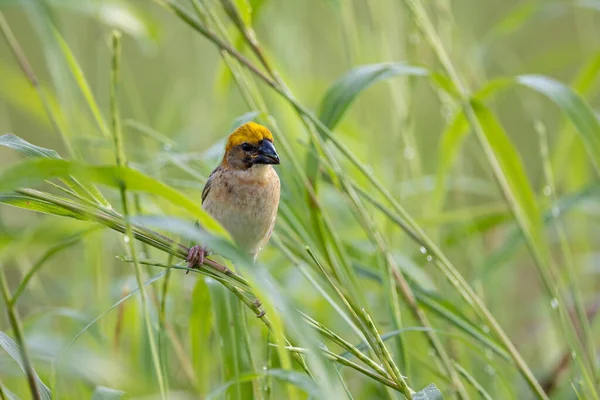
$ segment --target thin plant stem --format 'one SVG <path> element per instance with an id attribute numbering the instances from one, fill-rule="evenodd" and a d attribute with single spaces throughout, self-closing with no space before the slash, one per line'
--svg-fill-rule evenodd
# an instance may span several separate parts
<path id="1" fill-rule="evenodd" d="M 142 277 L 143 273 L 137 259 L 137 256 L 134 242 L 135 238 L 132 229 L 131 225 L 128 221 L 128 202 L 125 188 L 121 188 L 121 198 L 125 220 L 126 235 L 130 253 L 134 263 L 137 284 L 140 289 L 140 295 L 141 303 L 144 315 L 145 327 L 147 332 L 153 363 L 157 377 L 158 384 L 162 399 L 168 399 L 166 389 L 165 380 L 163 376 L 163 369 L 161 366 L 161 361 L 154 335 L 154 331 L 152 325 L 149 305 L 146 292 L 143 283 L 144 282 Z"/>
<path id="2" fill-rule="evenodd" d="M 169 286 L 172 269 L 173 259 L 173 254 L 168 254 L 167 269 L 163 282 L 160 299 L 159 312 L 159 325 L 157 341 L 158 345 L 158 351 L 161 361 L 168 359 L 166 342 L 165 337 L 166 322 L 167 320 L 166 314 L 167 294 Z M 162 376 L 166 377 L 168 376 L 167 365 L 166 361 L 161 363 Z"/>
<path id="3" fill-rule="evenodd" d="M 384 376 L 387 374 L 386 370 L 380 365 L 368 357 L 353 345 L 345 340 L 325 326 L 307 315 L 303 313 L 301 314 L 308 324 L 314 328 L 320 333 L 345 349 L 356 357 L 361 361 L 379 373 Z"/>
<path id="4" fill-rule="evenodd" d="M 405 380 L 392 358 L 376 327 L 370 315 L 363 309 L 363 314 L 368 326 L 372 331 L 376 340 L 376 344 L 383 355 L 383 359 L 387 365 L 388 373 L 400 388 L 400 390 L 406 397 L 410 399 L 415 391 L 409 388 Z"/>
<path id="5" fill-rule="evenodd" d="M 123 210 L 127 241 L 135 269 L 136 280 L 139 288 L 146 330 L 148 337 L 150 349 L 158 383 L 160 393 L 163 400 L 168 398 L 165 379 L 163 372 L 160 355 L 155 341 L 151 318 L 149 305 L 146 292 L 144 285 L 143 274 L 141 267 L 137 260 L 137 255 L 135 245 L 135 240 L 129 217 L 129 209 L 126 188 L 124 184 L 120 188 L 120 194 Z M 116 162 L 118 166 L 122 166 L 126 165 L 125 151 L 124 152 L 118 103 L 118 91 L 120 83 L 120 76 L 119 78 L 121 50 L 120 39 L 121 35 L 117 32 L 113 32 L 112 41 L 113 49 L 113 56 L 111 74 L 111 88 L 110 93 L 112 117 L 112 127 L 113 139 L 115 144 Z"/>
<path id="6" fill-rule="evenodd" d="M 572 252 L 569 244 L 564 225 L 559 216 L 554 219 L 555 223 L 555 228 L 559 238 L 560 246 L 566 266 L 567 274 L 575 308 L 584 338 L 583 348 L 587 348 L 586 356 L 591 370 L 595 375 L 599 374 L 596 370 L 596 352 L 592 330 L 585 308 L 584 301 L 577 281 L 574 261 Z M 540 122 L 535 124 L 535 128 L 538 133 L 544 173 L 546 184 L 543 190 L 543 194 L 550 197 L 553 210 L 558 200 L 556 194 L 556 188 L 550 158 L 547 134 L 544 125 Z"/>
<path id="7" fill-rule="evenodd" d="M 36 376 L 26 345 L 20 319 L 12 301 L 5 275 L 4 266 L 0 265 L 0 290 L 4 303 L 5 303 L 7 315 L 14 334 L 16 343 L 18 344 L 20 353 L 32 398 L 35 400 L 40 400 L 41 398 L 36 378 Z"/>

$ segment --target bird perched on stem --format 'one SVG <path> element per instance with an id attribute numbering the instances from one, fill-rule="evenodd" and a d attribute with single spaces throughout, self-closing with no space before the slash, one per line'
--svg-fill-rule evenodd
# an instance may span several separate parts
<path id="1" fill-rule="evenodd" d="M 274 140 L 270 131 L 265 127 L 256 123 L 250 122 L 239 127 L 229 136 L 221 163 L 210 175 L 202 193 L 202 207 L 228 231 L 238 246 L 247 252 L 255 260 L 259 251 L 266 245 L 272 233 L 276 218 L 280 195 L 280 183 L 278 175 L 272 166 L 281 162 L 274 146 Z M 206 249 L 198 245 L 190 249 L 187 259 L 190 267 L 199 267 L 204 261 Z"/>

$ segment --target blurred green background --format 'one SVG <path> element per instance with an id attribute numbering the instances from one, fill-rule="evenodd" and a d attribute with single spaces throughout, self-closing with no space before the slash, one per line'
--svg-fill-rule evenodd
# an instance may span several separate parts
<path id="1" fill-rule="evenodd" d="M 600 304 L 600 208 L 598 183 L 588 142 L 578 134 L 582 128 L 598 141 L 597 123 L 577 125 L 581 105 L 561 91 L 558 105 L 534 90 L 495 80 L 530 74 L 546 76 L 571 87 L 594 111 L 600 107 L 598 76 L 600 65 L 600 1 L 491 1 L 435 0 L 422 2 L 309 0 L 303 1 L 235 0 L 247 23 L 252 25 L 269 62 L 300 104 L 322 117 L 327 90 L 355 67 L 392 62 L 422 67 L 430 76 L 394 75 L 361 91 L 348 109 L 333 132 L 441 249 L 504 329 L 552 399 L 596 399 L 590 385 L 598 388 L 598 356 L 591 342 L 581 339 L 589 355 L 586 367 L 573 361 L 587 357 L 565 342 L 562 332 L 570 317 L 583 338 L 575 310 L 577 301 L 586 310 L 590 336 L 600 346 L 600 325 L 595 317 Z M 281 292 L 296 306 L 355 345 L 361 341 L 307 275 L 327 286 L 303 248 L 309 244 L 323 261 L 332 237 L 320 238 L 306 190 L 290 157 L 310 175 L 314 141 L 291 104 L 241 66 L 237 67 L 255 98 L 265 100 L 264 111 L 249 105 L 217 48 L 163 5 L 175 2 L 197 19 L 194 3 L 214 14 L 213 28 L 256 65 L 261 65 L 218 1 L 0 0 L 0 10 L 34 72 L 53 114 L 65 131 L 66 141 L 55 129 L 40 97 L 25 75 L 6 40 L 0 41 L 0 134 L 12 133 L 35 145 L 56 150 L 62 157 L 93 165 L 114 165 L 115 151 L 111 138 L 104 136 L 52 27 L 59 32 L 79 65 L 107 125 L 110 121 L 111 31 L 123 32 L 119 101 L 125 148 L 129 166 L 173 187 L 199 203 L 206 178 L 220 160 L 226 136 L 243 120 L 254 118 L 273 129 L 281 157 L 282 203 L 275 238 L 259 257 Z M 92 229 L 94 224 L 1 205 L 0 210 L 0 264 L 12 294 L 32 267 L 39 266 L 16 305 L 35 371 L 58 399 L 119 398 L 121 390 L 127 398 L 160 398 L 139 297 L 134 296 L 108 312 L 109 308 L 137 286 L 133 267 L 115 257 L 129 253 L 123 235 L 107 229 Z M 217 303 L 227 296 L 202 275 L 172 271 L 166 301 L 166 326 L 158 327 L 162 280 L 148 287 L 151 318 L 161 340 L 161 357 L 169 398 L 306 398 L 309 394 L 289 387 L 313 384 L 295 363 L 296 375 L 267 380 L 262 369 L 284 370 L 261 322 L 238 305 L 230 305 L 231 318 L 237 320 L 250 343 L 251 362 L 242 353 L 229 360 L 223 346 L 249 346 L 239 336 L 222 340 L 233 323 L 221 315 Z M 390 217 L 365 200 L 365 210 L 442 341 L 472 398 L 522 399 L 535 398 L 515 366 L 472 336 L 479 333 L 495 343 L 501 342 L 415 242 Z M 434 382 L 447 399 L 459 396 L 402 296 L 396 302 L 385 287 L 385 255 L 332 173 L 326 155 L 320 150 L 319 202 L 339 240 L 380 333 L 405 329 L 387 342 L 411 388 L 418 390 Z M 570 315 L 554 319 L 557 299 L 548 296 L 528 247 L 480 141 L 468 126 L 452 146 L 452 124 L 461 112 L 461 101 L 448 90 L 447 72 L 419 19 L 407 3 L 420 3 L 468 95 L 477 96 L 495 113 L 525 168 L 507 173 L 529 183 L 543 226 L 547 267 Z M 352 369 L 338 367 L 341 380 L 355 399 L 394 398 L 403 396 Z M 0 351 L 0 381 L 6 398 L 30 398 L 26 378 L 10 354 Z M 193 223 L 194 216 L 152 195 L 136 195 L 136 214 L 175 216 Z M 385 202 L 366 176 L 328 142 L 346 177 L 380 201 Z M 11 148 L 0 147 L 0 166 L 3 170 L 25 158 Z M 139 256 L 168 262 L 165 253 L 138 245 Z M 121 211 L 118 190 L 100 186 L 107 199 Z M 66 345 L 97 316 L 103 316 L 65 352 Z M 11 323 L 2 312 L 0 330 L 14 338 Z M 254 390 L 238 391 L 244 373 L 255 383 Z M 389 314 L 394 302 L 400 308 L 401 328 Z M 165 270 L 144 266 L 144 280 Z M 582 368 L 592 370 L 591 383 L 584 382 Z M 343 353 L 336 345 L 325 343 L 332 352 Z M 282 139 L 289 145 L 289 153 L 278 146 Z M 60 194 L 53 188 L 35 184 L 37 188 Z M 358 78 L 350 76 L 351 87 L 359 87 Z M 273 379 L 272 389 L 261 390 L 268 380 Z M 263 301 L 271 295 L 262 287 Z"/>

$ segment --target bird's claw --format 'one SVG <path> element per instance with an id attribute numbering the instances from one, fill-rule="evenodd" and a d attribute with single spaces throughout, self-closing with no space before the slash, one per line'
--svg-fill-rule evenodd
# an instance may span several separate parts
<path id="1" fill-rule="evenodd" d="M 204 262 L 206 256 L 208 252 L 207 249 L 199 245 L 195 245 L 189 249 L 188 256 L 187 254 L 186 260 L 188 263 L 188 268 L 199 268 Z M 186 274 L 190 272 L 187 270 Z"/>

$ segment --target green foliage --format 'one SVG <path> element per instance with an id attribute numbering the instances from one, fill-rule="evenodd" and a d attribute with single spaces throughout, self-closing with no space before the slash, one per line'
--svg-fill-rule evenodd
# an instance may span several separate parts
<path id="1" fill-rule="evenodd" d="M 4 312 L 0 316 L 0 346 L 7 357 L 0 365 L 0 398 L 68 399 L 173 398 L 240 399 L 450 399 L 599 399 L 597 299 L 598 273 L 596 266 L 600 152 L 597 7 L 593 2 L 463 4 L 458 0 L 390 2 L 278 2 L 262 0 L 154 0 L 151 7 L 132 1 L 8 1 L 0 2 L 0 29 L 6 45 L 0 47 L 0 286 Z M 282 181 L 282 197 L 275 233 L 255 264 L 232 243 L 224 229 L 200 207 L 201 189 L 221 156 L 225 135 L 249 120 L 271 128 L 283 163 L 276 167 Z M 213 254 L 199 269 L 186 268 L 188 246 L 206 244 Z"/>
<path id="2" fill-rule="evenodd" d="M 418 76 L 426 76 L 428 71 L 424 68 L 412 66 L 400 63 L 387 63 L 385 64 L 368 65 L 355 68 L 339 79 L 329 88 L 320 105 L 319 112 L 319 118 L 329 129 L 333 130 L 341 120 L 344 114 L 351 104 L 362 91 L 378 82 L 397 76 L 405 75 Z"/>
<path id="3" fill-rule="evenodd" d="M 19 346 L 8 336 L 3 332 L 0 331 L 0 346 L 12 359 L 25 374 L 26 372 L 26 367 Z M 37 383 L 38 389 L 37 395 L 42 399 L 47 400 L 51 399 L 51 392 L 49 388 L 44 384 L 36 373 L 35 373 L 33 377 Z"/>

